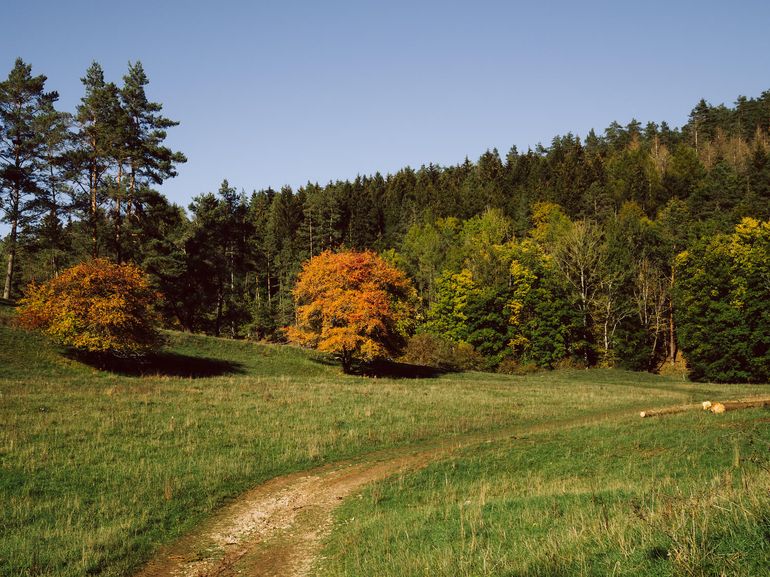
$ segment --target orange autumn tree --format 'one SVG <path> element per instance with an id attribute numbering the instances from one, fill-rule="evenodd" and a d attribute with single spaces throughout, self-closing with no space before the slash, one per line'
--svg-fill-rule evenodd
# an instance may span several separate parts
<path id="1" fill-rule="evenodd" d="M 68 268 L 58 276 L 41 285 L 31 285 L 27 290 L 27 296 L 21 300 L 18 323 L 27 328 L 40 330 L 60 344 L 91 353 L 108 353 L 119 356 L 133 356 L 148 353 L 161 342 L 153 306 L 160 296 L 151 288 L 148 277 L 133 264 L 116 264 L 104 259 L 97 259 Z"/>
<path id="2" fill-rule="evenodd" d="M 293 292 L 296 306 L 296 326 L 287 328 L 287 335 L 291 342 L 335 354 L 339 357 L 346 372 L 350 371 L 352 360 L 357 357 L 367 361 L 396 354 L 403 347 L 414 316 L 415 289 L 404 273 L 389 264 L 374 252 L 344 252 L 334 253 L 327 251 L 305 262 Z"/>

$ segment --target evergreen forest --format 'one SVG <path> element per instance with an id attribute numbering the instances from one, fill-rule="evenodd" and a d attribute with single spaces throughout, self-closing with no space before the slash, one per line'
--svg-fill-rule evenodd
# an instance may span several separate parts
<path id="1" fill-rule="evenodd" d="M 417 291 L 417 314 L 408 329 L 413 335 L 406 356 L 452 367 L 506 371 L 573 366 L 610 366 L 653 371 L 684 356 L 693 379 L 764 382 L 770 378 L 770 93 L 739 98 L 730 106 L 698 101 L 681 128 L 658 121 L 616 123 L 581 136 L 568 133 L 526 150 L 491 151 L 453 166 L 426 165 L 321 184 L 251 190 L 248 183 L 222 182 L 218 190 L 197 195 L 187 208 L 170 203 L 157 189 L 183 166 L 185 155 L 166 146 L 167 131 L 176 125 L 145 92 L 149 81 L 140 62 L 132 63 L 119 84 L 108 80 L 97 62 L 84 73 L 82 99 L 74 112 L 57 110 L 58 94 L 20 58 L 0 86 L 0 205 L 7 232 L 2 241 L 4 300 L 21 299 L 29 283 L 47 281 L 74 264 L 95 258 L 134 263 L 147 272 L 163 300 L 157 305 L 168 328 L 234 338 L 282 341 L 296 318 L 292 291 L 304 261 L 325 251 L 372 250 L 408 274 Z"/>

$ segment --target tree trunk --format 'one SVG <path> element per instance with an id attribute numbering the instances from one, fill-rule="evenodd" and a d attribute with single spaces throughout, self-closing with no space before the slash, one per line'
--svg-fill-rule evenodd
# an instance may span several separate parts
<path id="1" fill-rule="evenodd" d="M 51 276 L 54 278 L 58 276 L 58 263 L 56 258 L 59 238 L 58 227 L 59 222 L 58 215 L 58 200 L 56 190 L 56 179 L 54 171 L 52 158 L 49 154 L 47 161 L 49 165 L 49 183 L 50 199 L 51 203 L 49 211 L 49 218 L 56 231 L 55 239 L 50 239 L 49 249 L 51 250 Z"/>
<path id="2" fill-rule="evenodd" d="M 121 196 L 122 192 L 121 188 L 122 184 L 122 162 L 118 164 L 117 185 L 115 204 L 114 224 L 115 236 L 115 246 L 117 263 L 121 265 L 123 259 L 121 244 L 122 241 L 121 236 Z"/>
<path id="3" fill-rule="evenodd" d="M 607 311 L 604 323 L 603 330 L 604 333 L 603 338 L 604 352 L 605 362 L 609 355 L 609 344 L 610 340 L 609 333 L 609 321 L 610 323 L 609 315 L 609 311 Z"/>
<path id="4" fill-rule="evenodd" d="M 676 363 L 677 349 L 674 313 L 673 297 L 672 293 L 675 280 L 675 272 L 673 268 L 672 269 L 669 292 L 669 337 L 669 361 L 672 365 Z"/>
<path id="5" fill-rule="evenodd" d="M 129 193 L 127 201 L 126 212 L 128 218 L 130 219 L 133 213 L 133 206 L 135 195 L 135 165 L 133 159 L 131 162 L 131 167 L 129 189 Z"/>
<path id="6" fill-rule="evenodd" d="M 343 372 L 348 375 L 351 371 L 352 365 L 352 352 L 344 348 L 340 354 L 340 359 L 342 364 Z"/>
<path id="7" fill-rule="evenodd" d="M 215 336 L 219 337 L 221 330 L 221 322 L 223 310 L 223 306 L 224 294 L 222 283 L 220 282 L 218 287 L 217 298 L 217 305 L 215 325 Z"/>
<path id="8" fill-rule="evenodd" d="M 95 161 L 91 163 L 89 183 L 90 187 L 90 212 L 92 243 L 92 258 L 98 258 L 98 244 L 97 203 L 97 186 L 98 176 L 96 163 Z M 96 150 L 96 146 L 95 142 L 91 144 Z"/>
<path id="9" fill-rule="evenodd" d="M 11 295 L 11 287 L 13 279 L 15 263 L 17 236 L 17 226 L 18 220 L 15 215 L 11 227 L 11 231 L 9 237 L 9 244 L 7 269 L 3 294 L 4 299 L 9 300 Z M 18 213 L 18 211 L 14 211 L 14 215 Z"/>
<path id="10" fill-rule="evenodd" d="M 272 304 L 271 287 L 270 264 L 270 256 L 268 251 L 267 256 L 266 278 L 267 296 L 268 306 L 271 310 Z"/>
<path id="11" fill-rule="evenodd" d="M 585 275 L 583 270 L 580 270 L 580 285 L 579 289 L 580 293 L 580 304 L 584 337 L 588 342 L 588 306 L 585 282 Z M 588 347 L 586 347 L 583 353 L 584 361 L 587 368 L 589 365 L 589 354 Z"/>
<path id="12" fill-rule="evenodd" d="M 21 193 L 17 185 L 12 191 L 10 213 L 12 217 L 11 226 L 11 230 L 9 236 L 8 261 L 3 296 L 6 300 L 10 299 L 11 293 L 11 288 L 15 267 L 15 262 L 17 246 L 17 234 L 19 215 Z"/>

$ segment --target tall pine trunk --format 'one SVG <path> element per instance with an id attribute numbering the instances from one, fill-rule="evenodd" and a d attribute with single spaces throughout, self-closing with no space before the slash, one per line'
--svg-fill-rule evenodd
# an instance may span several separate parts
<path id="1" fill-rule="evenodd" d="M 59 211 L 58 200 L 56 190 L 56 177 L 54 171 L 54 164 L 53 157 L 50 153 L 46 160 L 49 168 L 49 192 L 50 196 L 49 219 L 53 228 L 56 233 L 52 233 L 48 240 L 48 244 L 51 254 L 51 277 L 54 278 L 58 276 L 58 266 L 57 251 L 59 247 L 58 216 Z"/>
<path id="2" fill-rule="evenodd" d="M 126 212 L 127 218 L 131 218 L 133 214 L 133 206 L 135 198 L 136 174 L 136 169 L 135 162 L 132 157 L 131 163 L 131 167 L 129 185 L 129 194 L 126 203 Z"/>
<path id="3" fill-rule="evenodd" d="M 9 236 L 8 258 L 5 282 L 3 293 L 3 298 L 7 300 L 11 298 L 11 290 L 16 263 L 17 239 L 17 234 L 21 205 L 21 191 L 18 182 L 14 186 L 11 195 L 11 230 Z M 19 167 L 21 163 L 18 150 L 15 155 L 15 166 Z"/>
<path id="4" fill-rule="evenodd" d="M 116 180 L 117 187 L 115 200 L 114 223 L 114 231 L 115 243 L 116 257 L 118 264 L 122 264 L 123 258 L 122 249 L 121 245 L 122 241 L 121 234 L 121 207 L 122 185 L 122 177 L 123 169 L 122 162 L 118 162 L 118 167 L 117 182 Z"/>
<path id="5" fill-rule="evenodd" d="M 90 206 L 89 211 L 92 241 L 92 258 L 98 258 L 98 234 L 97 211 L 97 197 L 98 175 L 98 169 L 95 159 L 91 163 L 89 179 L 90 195 Z M 96 141 L 92 139 L 92 147 L 96 152 Z"/>
<path id="6" fill-rule="evenodd" d="M 215 322 L 215 336 L 219 338 L 221 331 L 221 322 L 223 313 L 224 295 L 224 288 L 223 283 L 220 278 L 219 281 L 217 291 L 217 304 Z"/>
<path id="7" fill-rule="evenodd" d="M 11 229 L 9 237 L 9 243 L 7 269 L 3 294 L 3 298 L 7 300 L 10 299 L 12 282 L 14 273 L 16 252 L 19 205 L 19 193 L 17 189 L 13 194 L 13 203 L 12 210 L 13 218 L 11 224 Z"/>
<path id="8" fill-rule="evenodd" d="M 267 255 L 266 280 L 268 308 L 272 310 L 271 282 L 270 267 L 270 254 L 268 250 Z"/>

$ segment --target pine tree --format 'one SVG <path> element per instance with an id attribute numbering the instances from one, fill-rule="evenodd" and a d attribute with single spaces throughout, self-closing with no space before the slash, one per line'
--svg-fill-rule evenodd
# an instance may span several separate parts
<path id="1" fill-rule="evenodd" d="M 9 299 L 12 295 L 12 288 L 16 266 L 17 247 L 19 230 L 29 219 L 29 201 L 43 187 L 46 153 L 46 141 L 50 129 L 42 119 L 53 109 L 53 104 L 58 98 L 57 92 L 45 92 L 46 77 L 42 75 L 32 76 L 31 67 L 18 58 L 7 79 L 0 83 L 0 191 L 5 220 L 11 227 L 7 243 L 7 267 L 2 298 Z"/>
<path id="2" fill-rule="evenodd" d="M 185 315 L 192 330 L 201 330 L 218 336 L 221 331 L 225 300 L 225 292 L 228 280 L 228 260 L 224 236 L 226 223 L 224 221 L 225 212 L 222 208 L 222 201 L 210 192 L 195 197 L 189 207 L 193 217 L 190 229 L 190 234 L 185 244 L 185 251 L 188 256 L 187 267 L 187 282 L 189 291 L 185 299 Z M 222 185 L 227 186 L 226 180 Z"/>
<path id="3" fill-rule="evenodd" d="M 120 91 L 120 98 L 123 109 L 128 119 L 128 131 L 126 145 L 129 182 L 128 186 L 127 213 L 131 216 L 136 198 L 137 189 L 141 184 L 152 185 L 160 185 L 165 180 L 173 177 L 177 174 L 175 165 L 186 162 L 186 157 L 180 152 L 173 151 L 163 144 L 167 134 L 166 130 L 180 123 L 161 116 L 162 104 L 149 101 L 144 88 L 150 83 L 141 64 L 138 60 L 135 64 L 129 63 L 128 72 L 123 78 L 124 84 Z"/>
<path id="4" fill-rule="evenodd" d="M 77 108 L 76 119 L 78 127 L 77 136 L 77 147 L 74 153 L 75 164 L 83 179 L 80 185 L 86 196 L 80 203 L 80 209 L 87 217 L 91 239 L 91 252 L 94 259 L 99 253 L 99 232 L 102 207 L 106 196 L 104 186 L 114 159 L 121 156 L 122 138 L 125 134 L 125 124 L 120 105 L 117 85 L 105 82 L 103 69 L 97 62 L 93 62 L 81 80 L 85 89 L 85 94 Z"/>
<path id="5" fill-rule="evenodd" d="M 138 264 L 150 275 L 153 286 L 163 297 L 162 301 L 156 304 L 156 309 L 162 312 L 165 322 L 171 326 L 192 330 L 191 319 L 187 314 L 188 309 L 186 305 L 196 293 L 194 289 L 197 283 L 189 277 L 187 266 L 189 257 L 185 244 L 189 234 L 190 224 L 182 208 L 169 202 L 163 195 L 151 189 L 142 189 L 138 201 L 140 216 L 133 225 L 131 237 L 138 237 L 142 241 L 126 245 L 126 260 Z"/>
<path id="6" fill-rule="evenodd" d="M 276 300 L 273 304 L 277 310 L 277 326 L 286 326 L 293 322 L 293 306 L 291 292 L 300 265 L 308 253 L 304 251 L 298 233 L 303 227 L 302 216 L 303 212 L 299 200 L 293 193 L 290 187 L 284 186 L 271 203 L 267 224 L 266 251 L 271 260 L 269 281 L 271 298 Z"/>
<path id="7" fill-rule="evenodd" d="M 43 174 L 35 197 L 30 206 L 33 216 L 30 232 L 35 240 L 33 250 L 36 260 L 35 277 L 41 276 L 47 280 L 57 275 L 62 268 L 71 260 L 71 244 L 62 219 L 68 214 L 69 201 L 72 191 L 69 181 L 67 158 L 72 142 L 72 135 L 70 131 L 72 119 L 70 114 L 56 110 L 53 102 L 47 102 L 37 124 L 44 137 L 43 156 Z"/>

